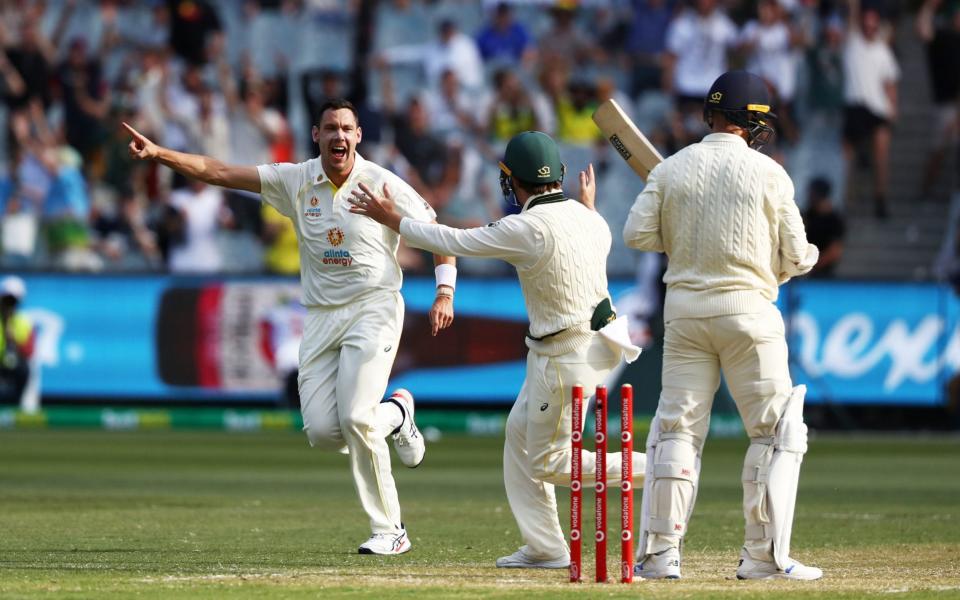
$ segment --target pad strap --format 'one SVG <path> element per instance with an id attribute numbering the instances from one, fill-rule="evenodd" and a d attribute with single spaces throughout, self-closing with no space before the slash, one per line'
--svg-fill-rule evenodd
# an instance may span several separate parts
<path id="1" fill-rule="evenodd" d="M 767 524 L 747 524 L 745 527 L 745 540 L 765 540 L 773 538 L 775 533 L 774 528 Z"/>
<path id="2" fill-rule="evenodd" d="M 687 442 L 699 450 L 700 446 L 699 439 L 695 435 L 678 432 L 661 432 L 659 438 L 661 440 L 682 440 Z"/>
<path id="3" fill-rule="evenodd" d="M 683 536 L 686 531 L 686 526 L 685 522 L 668 519 L 650 517 L 648 532 L 664 535 L 668 535 Z"/>
<path id="4" fill-rule="evenodd" d="M 696 469 L 692 466 L 675 463 L 664 463 L 662 464 L 656 464 L 654 468 L 654 478 L 659 479 L 663 478 L 670 479 L 680 479 L 696 483 L 697 477 Z"/>
<path id="5" fill-rule="evenodd" d="M 747 482 L 761 484 L 765 484 L 769 482 L 770 469 L 769 465 L 746 466 L 742 469 L 742 481 Z"/>

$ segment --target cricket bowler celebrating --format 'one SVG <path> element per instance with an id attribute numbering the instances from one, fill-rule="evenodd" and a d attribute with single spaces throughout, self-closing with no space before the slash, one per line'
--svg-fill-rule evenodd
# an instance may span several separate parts
<path id="1" fill-rule="evenodd" d="M 664 349 L 661 396 L 647 442 L 647 472 L 643 494 L 641 527 L 635 574 L 643 578 L 680 578 L 681 546 L 696 499 L 702 449 L 708 430 L 710 411 L 722 370 L 751 441 L 742 470 L 745 537 L 737 578 L 817 580 L 823 571 L 797 562 L 788 556 L 800 466 L 807 447 L 807 428 L 803 421 L 804 386 L 792 387 L 783 320 L 775 304 L 780 283 L 809 271 L 819 256 L 815 246 L 808 244 L 789 175 L 776 162 L 757 151 L 772 135 L 769 93 L 761 78 L 744 71 L 730 71 L 717 78 L 705 99 L 704 118 L 713 133 L 655 166 L 631 210 L 622 234 L 629 248 L 667 253 Z"/>
<path id="2" fill-rule="evenodd" d="M 422 461 L 426 447 L 414 421 L 413 396 L 401 389 L 381 403 L 400 339 L 404 310 L 400 289 L 403 276 L 396 257 L 399 238 L 394 232 L 349 212 L 348 195 L 359 186 L 390 188 L 399 213 L 414 220 L 434 221 L 435 213 L 419 195 L 395 175 L 355 153 L 362 134 L 355 107 L 346 100 L 333 100 L 322 105 L 311 137 L 319 144 L 320 156 L 299 164 L 286 163 L 255 166 L 230 166 L 208 157 L 177 152 L 158 146 L 124 123 L 132 138 L 129 149 L 133 158 L 154 160 L 186 176 L 215 185 L 260 193 L 263 199 L 295 223 L 299 245 L 304 303 L 308 310 L 299 357 L 299 390 L 305 431 L 311 446 L 347 452 L 360 502 L 370 518 L 372 536 L 358 548 L 361 554 L 401 554 L 412 547 L 403 525 L 385 437 L 392 433 L 397 454 L 406 466 L 415 467 Z M 452 323 L 456 271 L 451 258 L 437 256 L 437 296 L 429 315 L 434 336 Z"/>
<path id="3" fill-rule="evenodd" d="M 624 355 L 632 362 L 641 352 L 628 339 L 626 317 L 616 318 L 607 292 L 606 261 L 611 245 L 611 234 L 605 221 L 594 209 L 595 184 L 592 166 L 580 174 L 581 202 L 565 198 L 561 187 L 564 171 L 555 142 L 543 132 L 524 132 L 510 140 L 501 163 L 501 185 L 506 197 L 515 196 L 523 211 L 480 228 L 460 229 L 420 222 L 399 212 L 393 192 L 363 185 L 354 194 L 354 212 L 367 215 L 402 235 L 409 245 L 445 255 L 497 258 L 516 266 L 530 321 L 526 379 L 507 420 L 504 456 L 504 478 L 508 501 L 526 544 L 513 554 L 497 559 L 496 566 L 504 568 L 568 568 L 570 554 L 558 519 L 554 485 L 570 486 L 571 390 L 577 383 L 590 390 L 602 383 Z M 592 486 L 597 462 L 593 453 L 583 453 L 583 484 Z M 619 485 L 621 461 L 613 456 L 607 460 L 609 486 Z M 634 453 L 635 485 L 642 482 L 646 456 Z"/>

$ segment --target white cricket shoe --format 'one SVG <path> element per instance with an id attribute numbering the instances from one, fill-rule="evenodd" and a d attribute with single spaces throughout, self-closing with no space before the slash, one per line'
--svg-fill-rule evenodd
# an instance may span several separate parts
<path id="1" fill-rule="evenodd" d="M 822 569 L 806 566 L 788 557 L 788 566 L 781 571 L 773 561 L 760 561 L 752 558 L 746 551 L 742 549 L 740 562 L 737 571 L 737 578 L 742 580 L 755 579 L 782 579 L 808 581 L 820 579 L 823 575 Z"/>
<path id="2" fill-rule="evenodd" d="M 400 533 L 375 533 L 365 542 L 359 546 L 358 554 L 393 555 L 405 553 L 411 549 L 411 544 L 405 530 L 401 530 Z"/>
<path id="3" fill-rule="evenodd" d="M 399 388 L 392 392 L 390 399 L 399 405 L 404 415 L 402 423 L 397 432 L 393 435 L 394 447 L 402 463 L 409 468 L 416 468 L 423 460 L 425 453 L 425 441 L 414 420 L 415 409 L 413 396 L 407 389 Z"/>
<path id="4" fill-rule="evenodd" d="M 644 579 L 681 579 L 680 560 L 680 554 L 678 548 L 669 548 L 658 553 L 647 556 L 645 560 L 639 563 L 634 566 L 634 575 Z"/>
<path id="5" fill-rule="evenodd" d="M 532 568 L 555 569 L 564 569 L 568 568 L 570 564 L 569 555 L 565 554 L 557 558 L 545 559 L 539 559 L 531 557 L 527 553 L 527 546 L 523 546 L 511 555 L 498 558 L 495 563 L 497 568 Z"/>

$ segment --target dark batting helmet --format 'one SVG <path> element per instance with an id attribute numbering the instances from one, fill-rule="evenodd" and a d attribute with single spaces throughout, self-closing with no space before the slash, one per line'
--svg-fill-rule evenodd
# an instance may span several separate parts
<path id="1" fill-rule="evenodd" d="M 729 71 L 718 77 L 711 87 L 704 101 L 703 117 L 708 126 L 713 126 L 713 112 L 721 112 L 727 121 L 747 131 L 749 147 L 757 149 L 770 142 L 774 131 L 769 122 L 777 117 L 771 110 L 771 97 L 767 85 L 760 77 L 743 70 Z"/>

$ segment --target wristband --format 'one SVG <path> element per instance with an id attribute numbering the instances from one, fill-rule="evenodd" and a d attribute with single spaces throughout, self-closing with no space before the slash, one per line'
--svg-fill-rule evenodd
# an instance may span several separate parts
<path id="1" fill-rule="evenodd" d="M 444 263 L 435 266 L 435 272 L 436 286 L 447 286 L 451 288 L 451 290 L 455 290 L 457 271 L 456 267 L 450 264 Z"/>

